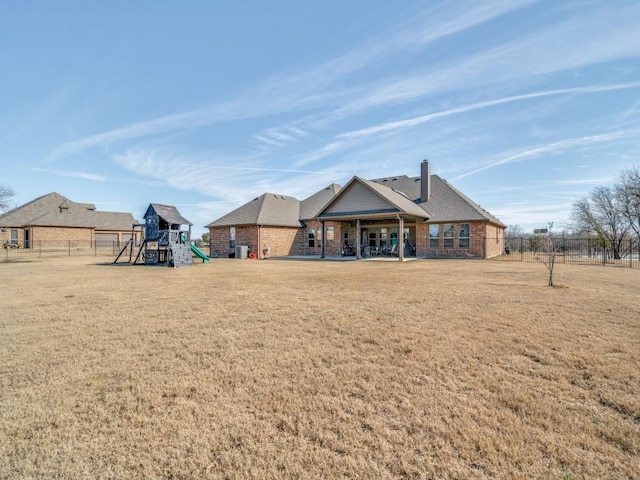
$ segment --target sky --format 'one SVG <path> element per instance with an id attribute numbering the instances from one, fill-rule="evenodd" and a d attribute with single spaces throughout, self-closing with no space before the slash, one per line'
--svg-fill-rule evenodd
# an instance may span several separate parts
<path id="1" fill-rule="evenodd" d="M 100 211 L 128 211 L 140 220 L 150 202 L 174 205 L 193 223 L 194 237 L 206 232 L 205 225 L 265 192 L 294 196 L 301 200 L 334 182 L 344 186 L 354 175 L 369 179 L 398 175 L 419 176 L 421 162 L 428 158 L 432 173 L 442 177 L 508 225 L 519 225 L 526 233 L 554 221 L 556 228 L 569 225 L 572 204 L 596 187 L 612 183 L 623 170 L 640 165 L 640 3 L 636 0 L 531 0 L 439 1 L 325 0 L 321 2 L 263 1 L 113 1 L 108 2 L 3 0 L 0 4 L 0 182 L 14 189 L 16 207 L 53 191 L 79 203 L 94 203 Z"/>

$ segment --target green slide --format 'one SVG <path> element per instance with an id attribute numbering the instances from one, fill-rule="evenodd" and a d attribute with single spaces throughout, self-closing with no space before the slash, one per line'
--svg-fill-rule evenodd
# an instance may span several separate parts
<path id="1" fill-rule="evenodd" d="M 209 262 L 209 257 L 195 246 L 192 242 L 190 246 L 192 251 L 196 256 L 197 256 L 203 260 L 203 264 Z"/>

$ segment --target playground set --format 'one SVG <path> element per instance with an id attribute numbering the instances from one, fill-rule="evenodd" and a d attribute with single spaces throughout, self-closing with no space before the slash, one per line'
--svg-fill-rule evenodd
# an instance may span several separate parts
<path id="1" fill-rule="evenodd" d="M 191 228 L 193 224 L 183 217 L 174 206 L 151 203 L 147 209 L 144 216 L 145 224 L 133 224 L 131 236 L 113 262 L 115 265 L 128 250 L 128 264 L 134 264 L 155 265 L 176 267 L 193 265 L 193 253 L 205 263 L 209 262 L 209 257 L 195 246 L 191 241 Z M 139 239 L 138 250 L 134 260 L 133 255 L 137 239 Z"/>

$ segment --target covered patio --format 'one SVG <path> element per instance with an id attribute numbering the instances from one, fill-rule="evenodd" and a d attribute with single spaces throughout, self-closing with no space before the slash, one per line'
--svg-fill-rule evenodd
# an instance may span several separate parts
<path id="1" fill-rule="evenodd" d="M 326 242 L 326 222 L 340 223 L 343 227 L 340 231 L 348 231 L 350 227 L 355 227 L 355 234 L 345 236 L 343 248 L 357 259 L 368 258 L 396 258 L 401 261 L 415 256 L 419 225 L 429 218 L 428 214 L 404 194 L 380 185 L 376 182 L 354 177 L 318 214 L 316 218 L 321 224 L 322 237 L 320 258 L 326 258 L 325 246 Z"/>

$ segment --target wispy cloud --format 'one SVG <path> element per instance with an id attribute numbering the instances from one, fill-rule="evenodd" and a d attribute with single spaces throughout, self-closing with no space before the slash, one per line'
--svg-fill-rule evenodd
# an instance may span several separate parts
<path id="1" fill-rule="evenodd" d="M 418 126 L 425 123 L 455 115 L 457 115 L 510 103 L 551 96 L 590 94 L 602 92 L 635 88 L 640 88 L 640 82 L 632 82 L 618 84 L 589 86 L 549 90 L 518 95 L 472 103 L 440 111 L 382 124 L 338 134 L 333 141 L 322 147 L 306 154 L 295 163 L 298 167 L 312 163 L 337 152 L 355 146 L 368 137 L 395 132 L 401 130 Z"/>
<path id="2" fill-rule="evenodd" d="M 37 171 L 59 176 L 74 178 L 79 178 L 87 180 L 97 181 L 102 182 L 107 181 L 107 177 L 100 175 L 90 173 L 69 171 L 58 170 L 45 168 L 35 167 L 31 167 L 30 170 Z"/>
<path id="3" fill-rule="evenodd" d="M 353 131 L 338 135 L 337 138 L 343 138 L 348 139 L 364 137 L 375 134 L 416 126 L 429 121 L 445 117 L 514 102 L 544 97 L 571 94 L 585 94 L 602 92 L 640 87 L 640 82 L 597 86 L 576 87 L 572 88 L 550 90 L 506 97 L 486 101 L 478 102 L 433 113 L 423 115 L 399 121 L 389 122 L 379 125 Z"/>
<path id="4" fill-rule="evenodd" d="M 65 143 L 53 149 L 47 157 L 49 161 L 80 153 L 88 149 L 123 141 L 232 120 L 254 118 L 307 107 L 321 101 L 323 106 L 334 99 L 353 94 L 353 89 L 335 88 L 336 82 L 356 72 L 403 52 L 411 51 L 429 44 L 440 38 L 471 28 L 496 17 L 530 4 L 534 0 L 506 1 L 499 0 L 470 8 L 466 5 L 454 6 L 448 3 L 440 4 L 433 8 L 419 12 L 411 11 L 409 16 L 360 47 L 318 65 L 295 72 L 288 72 L 275 76 L 241 95 L 239 99 L 198 109 L 139 122 Z M 274 146 L 280 139 L 268 134 L 258 136 L 257 140 Z"/>
<path id="5" fill-rule="evenodd" d="M 255 135 L 254 139 L 269 146 L 279 147 L 296 142 L 301 138 L 308 136 L 308 132 L 299 127 L 290 125 L 284 125 L 286 126 L 270 128 L 265 131 L 261 134 Z"/>
<path id="6" fill-rule="evenodd" d="M 556 154 L 560 152 L 590 144 L 611 142 L 627 138 L 634 138 L 640 133 L 640 129 L 630 129 L 630 130 L 611 132 L 575 138 L 566 139 L 528 148 L 515 154 L 506 157 L 452 178 L 453 181 L 479 173 L 486 170 L 500 166 L 505 164 L 538 158 L 543 155 L 548 156 Z"/>
<path id="7" fill-rule="evenodd" d="M 576 69 L 625 58 L 632 58 L 640 55 L 640 34 L 634 19 L 640 15 L 640 4 L 618 9 L 604 7 L 597 10 L 587 9 L 576 12 L 571 20 L 554 23 L 529 35 L 524 35 L 516 40 L 461 58 L 455 58 L 446 63 L 432 65 L 393 81 L 388 78 L 382 79 L 377 87 L 370 88 L 362 96 L 338 109 L 332 115 L 336 117 L 351 115 L 373 108 L 415 101 L 429 95 L 458 90 L 468 90 L 470 85 L 479 86 L 512 82 L 517 79 L 525 83 L 544 75 Z M 616 29 L 607 26 L 616 24 Z"/>

